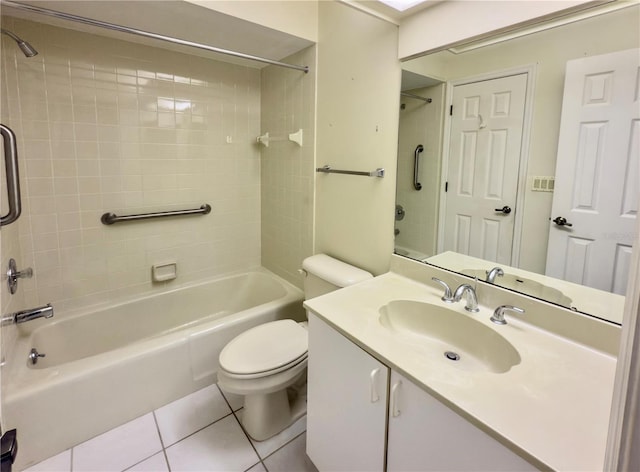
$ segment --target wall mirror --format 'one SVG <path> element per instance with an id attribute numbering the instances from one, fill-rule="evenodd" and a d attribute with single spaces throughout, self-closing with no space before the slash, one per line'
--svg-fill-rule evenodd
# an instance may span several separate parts
<path id="1" fill-rule="evenodd" d="M 404 61 L 400 111 L 395 229 L 395 253 L 502 286 L 606 320 L 620 324 L 640 191 L 640 119 L 638 61 L 640 5 L 630 3 L 532 32 L 517 32 L 509 38 L 490 39 Z M 627 94 L 621 103 L 618 89 L 622 82 Z M 597 214 L 598 221 L 583 220 Z M 589 224 L 590 232 L 581 232 Z"/>

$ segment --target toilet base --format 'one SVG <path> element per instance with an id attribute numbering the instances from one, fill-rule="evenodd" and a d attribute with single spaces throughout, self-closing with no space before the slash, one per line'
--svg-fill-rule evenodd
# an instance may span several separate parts
<path id="1" fill-rule="evenodd" d="M 296 421 L 306 413 L 306 375 L 302 375 L 301 379 L 303 384 L 267 394 L 246 395 L 244 401 L 244 409 L 241 422 L 248 435 L 254 440 L 263 441 L 281 432 Z"/>

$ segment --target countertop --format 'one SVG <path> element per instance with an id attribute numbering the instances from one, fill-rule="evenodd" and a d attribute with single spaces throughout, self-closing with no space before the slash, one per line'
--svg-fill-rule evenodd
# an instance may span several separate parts
<path id="1" fill-rule="evenodd" d="M 414 381 L 418 385 L 496 439 L 541 469 L 581 471 L 595 471 L 603 468 L 616 363 L 615 357 L 527 323 L 527 314 L 517 317 L 507 315 L 508 325 L 495 325 L 489 319 L 495 307 L 483 306 L 480 299 L 480 313 L 469 313 L 464 310 L 464 301 L 446 306 L 479 321 L 505 337 L 519 352 L 522 361 L 504 373 L 463 370 L 442 356 L 427 355 L 428 351 L 419 336 L 389 331 L 379 322 L 380 308 L 392 300 L 413 300 L 445 305 L 440 299 L 442 289 L 420 283 L 396 273 L 390 272 L 364 282 L 306 301 L 305 307 L 376 358 Z M 545 310 L 545 303 L 540 303 L 540 310 Z"/>

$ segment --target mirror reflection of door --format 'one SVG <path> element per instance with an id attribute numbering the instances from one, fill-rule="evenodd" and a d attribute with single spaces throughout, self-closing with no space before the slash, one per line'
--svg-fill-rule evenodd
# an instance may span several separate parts
<path id="1" fill-rule="evenodd" d="M 640 48 L 613 53 L 574 60 L 567 62 L 557 161 L 552 217 L 555 221 L 550 227 L 546 275 L 620 294 L 625 293 L 640 193 Z"/>
<path id="2" fill-rule="evenodd" d="M 527 74 L 520 74 L 454 86 L 453 91 L 451 125 L 445 203 L 442 249 L 504 264 L 511 265 L 514 234 L 514 226 L 525 113 Z"/>

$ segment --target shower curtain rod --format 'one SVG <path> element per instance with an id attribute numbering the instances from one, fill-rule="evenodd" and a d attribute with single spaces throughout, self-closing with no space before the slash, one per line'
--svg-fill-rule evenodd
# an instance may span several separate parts
<path id="1" fill-rule="evenodd" d="M 26 4 L 16 2 L 9 0 L 2 0 L 1 4 L 18 9 L 45 15 L 98 27 L 164 41 L 205 50 L 213 52 L 283 67 L 302 71 L 306 73 L 309 71 L 309 67 L 285 63 L 261 57 L 229 50 L 159 34 L 84 17 Z"/>
<path id="2" fill-rule="evenodd" d="M 431 98 L 427 98 L 414 94 L 407 92 L 401 92 L 401 96 L 404 96 L 412 98 L 421 100 L 426 102 L 427 103 L 431 103 L 432 101 L 432 99 Z"/>

